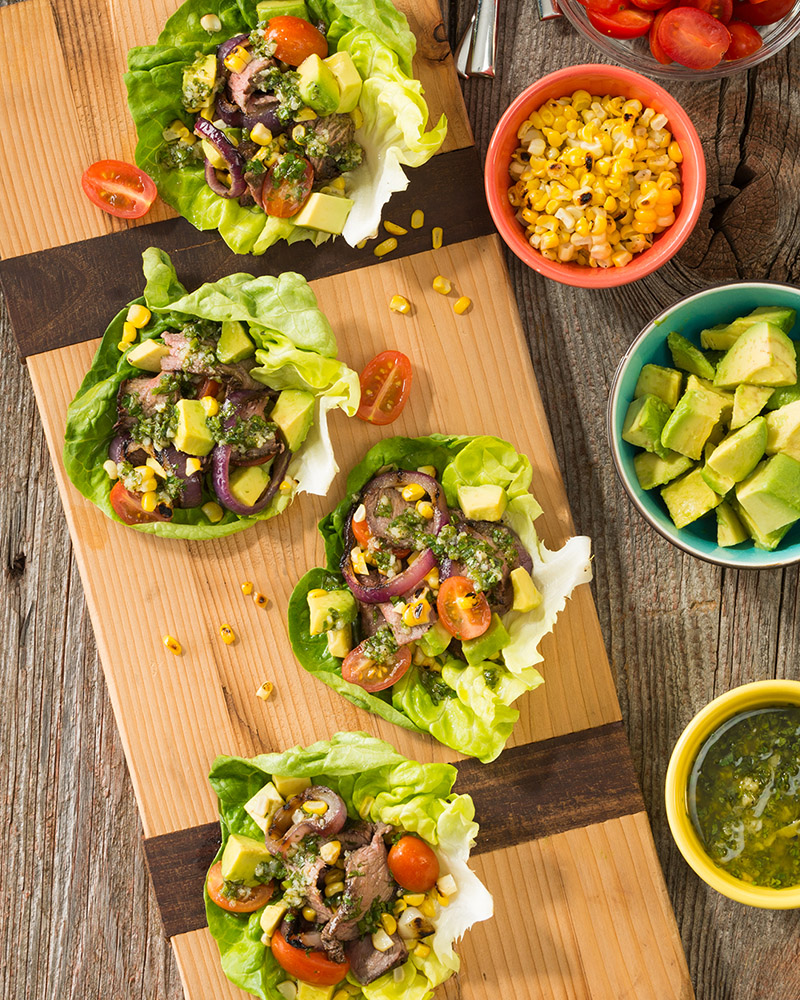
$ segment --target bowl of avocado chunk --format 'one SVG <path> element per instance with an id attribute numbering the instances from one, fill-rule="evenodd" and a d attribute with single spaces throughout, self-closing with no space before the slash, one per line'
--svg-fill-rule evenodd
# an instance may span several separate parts
<path id="1" fill-rule="evenodd" d="M 772 569 L 800 561 L 800 385 L 798 375 L 800 289 L 779 283 L 745 281 L 711 287 L 683 298 L 656 317 L 634 340 L 617 369 L 608 403 L 607 426 L 614 464 L 631 501 L 650 525 L 671 542 L 696 557 L 730 568 Z"/>

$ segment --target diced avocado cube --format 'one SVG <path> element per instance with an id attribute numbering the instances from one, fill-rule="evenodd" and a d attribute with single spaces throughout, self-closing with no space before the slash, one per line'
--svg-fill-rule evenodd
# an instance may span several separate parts
<path id="1" fill-rule="evenodd" d="M 662 447 L 681 453 L 697 461 L 701 458 L 703 447 L 720 419 L 722 405 L 719 399 L 704 391 L 688 390 L 681 398 L 665 425 L 661 435 Z"/>
<path id="2" fill-rule="evenodd" d="M 169 354 L 169 348 L 155 339 L 148 339 L 133 347 L 126 353 L 126 360 L 133 366 L 146 371 L 157 373 L 161 371 L 161 359 Z"/>
<path id="3" fill-rule="evenodd" d="M 757 548 L 772 552 L 791 528 L 794 522 L 789 523 L 773 532 L 766 533 L 762 532 L 756 523 L 750 517 L 745 509 L 737 503 L 735 507 L 735 511 Z"/>
<path id="4" fill-rule="evenodd" d="M 264 843 L 244 835 L 238 834 L 230 834 L 221 858 L 221 871 L 223 878 L 227 881 L 241 882 L 251 887 L 259 884 L 254 875 L 256 866 L 261 862 L 269 860 L 272 856 Z"/>
<path id="5" fill-rule="evenodd" d="M 510 643 L 510 637 L 499 616 L 495 613 L 486 632 L 476 638 L 462 641 L 462 649 L 468 664 L 472 665 L 480 663 L 494 656 Z"/>
<path id="6" fill-rule="evenodd" d="M 661 435 L 671 413 L 669 406 L 657 396 L 649 394 L 636 399 L 629 405 L 623 424 L 622 439 L 632 445 L 643 448 L 647 451 L 662 454 L 664 450 L 661 441 Z"/>
<path id="7" fill-rule="evenodd" d="M 314 52 L 304 59 L 297 68 L 298 78 L 297 84 L 300 95 L 304 103 L 320 114 L 325 115 L 335 112 L 339 104 L 340 98 L 339 84 L 331 68 Z"/>
<path id="8" fill-rule="evenodd" d="M 734 400 L 734 394 L 725 390 L 715 388 L 712 382 L 694 375 L 688 375 L 686 386 L 686 391 L 694 391 L 705 392 L 712 396 L 716 396 L 721 405 L 719 420 L 726 424 L 729 423 L 732 415 Z"/>
<path id="9" fill-rule="evenodd" d="M 271 463 L 266 465 L 241 466 L 232 470 L 229 475 L 229 484 L 231 492 L 236 500 L 247 507 L 255 505 L 269 484 L 271 477 L 270 473 Z"/>
<path id="10" fill-rule="evenodd" d="M 299 213 L 292 220 L 296 226 L 311 228 L 337 235 L 341 235 L 348 216 L 354 203 L 351 199 L 312 191 Z"/>
<path id="11" fill-rule="evenodd" d="M 772 394 L 777 391 L 783 391 L 755 385 L 741 384 L 736 387 L 734 395 L 734 405 L 730 423 L 731 429 L 735 430 L 743 426 L 760 413 L 769 400 Z"/>
<path id="12" fill-rule="evenodd" d="M 748 540 L 749 536 L 736 513 L 727 501 L 723 501 L 716 509 L 717 527 L 717 542 L 720 547 L 728 547 L 739 544 L 744 541 Z"/>
<path id="13" fill-rule="evenodd" d="M 743 332 L 719 363 L 713 385 L 722 388 L 734 388 L 741 383 L 769 386 L 792 386 L 797 380 L 796 354 L 794 344 L 780 328 L 769 323 L 757 322 Z"/>
<path id="14" fill-rule="evenodd" d="M 796 383 L 791 386 L 775 388 L 766 405 L 767 410 L 775 410 L 794 402 L 800 400 L 800 383 Z"/>
<path id="15" fill-rule="evenodd" d="M 647 395 L 653 395 L 658 397 L 672 410 L 677 404 L 681 391 L 683 375 L 675 369 L 660 366 L 653 364 L 645 364 L 641 371 L 634 392 L 634 399 Z"/>
<path id="16" fill-rule="evenodd" d="M 259 22 L 265 22 L 276 16 L 295 16 L 309 21 L 308 13 L 305 0 L 261 0 L 256 6 L 256 13 Z"/>
<path id="17" fill-rule="evenodd" d="M 438 620 L 430 629 L 421 636 L 417 643 L 418 647 L 425 656 L 430 657 L 436 657 L 445 651 L 449 645 L 453 636 Z"/>
<path id="18" fill-rule="evenodd" d="M 701 348 L 709 350 L 721 350 L 725 351 L 730 348 L 738 337 L 741 331 L 729 332 L 729 324 L 719 324 L 710 328 L 702 330 L 700 336 Z"/>
<path id="19" fill-rule="evenodd" d="M 310 392 L 305 390 L 291 389 L 283 389 L 280 394 L 270 415 L 270 419 L 279 427 L 286 441 L 288 448 L 293 452 L 297 451 L 305 440 L 313 423 L 315 404 L 315 396 Z"/>
<path id="20" fill-rule="evenodd" d="M 287 903 L 282 902 L 272 903 L 267 905 L 262 912 L 260 918 L 260 924 L 263 934 L 270 938 L 278 928 L 289 908 Z"/>
<path id="21" fill-rule="evenodd" d="M 767 424 L 765 418 L 758 416 L 726 437 L 713 451 L 707 462 L 708 467 L 721 478 L 732 480 L 731 486 L 745 479 L 754 469 L 764 454 L 767 442 Z"/>
<path id="22" fill-rule="evenodd" d="M 768 535 L 800 519 L 800 461 L 782 453 L 778 453 L 760 464 L 753 473 L 736 487 L 736 500 L 762 535 Z"/>
<path id="23" fill-rule="evenodd" d="M 701 475 L 705 483 L 716 493 L 724 496 L 735 486 L 735 482 L 732 478 L 723 475 L 710 468 L 707 462 L 700 467 Z"/>
<path id="24" fill-rule="evenodd" d="M 634 456 L 634 467 L 640 487 L 647 490 L 664 485 L 690 469 L 694 463 L 691 458 L 675 452 L 664 449 L 664 457 L 652 453 L 642 452 Z"/>
<path id="25" fill-rule="evenodd" d="M 742 333 L 756 322 L 768 322 L 777 326 L 787 334 L 791 332 L 796 316 L 795 310 L 778 307 L 759 307 L 747 316 L 738 318 L 729 324 L 722 324 L 703 331 L 701 335 L 701 344 L 703 348 L 727 351 L 736 341 Z"/>
<path id="26" fill-rule="evenodd" d="M 213 52 L 206 55 L 201 55 L 192 63 L 184 68 L 182 76 L 182 102 L 185 109 L 190 112 L 197 113 L 202 109 L 210 106 L 214 99 L 214 94 L 217 72 L 217 55 Z"/>
<path id="27" fill-rule="evenodd" d="M 508 501 L 507 493 L 502 486 L 493 484 L 487 484 L 478 486 L 459 485 L 457 489 L 458 503 L 466 517 L 475 520 L 500 521 L 506 509 Z"/>
<path id="28" fill-rule="evenodd" d="M 511 571 L 510 575 L 513 591 L 513 597 L 512 610 L 524 613 L 534 610 L 542 603 L 542 596 L 538 589 L 535 585 L 529 572 L 524 567 L 520 566 Z"/>
<path id="29" fill-rule="evenodd" d="M 331 1000 L 336 990 L 336 986 L 323 986 L 306 982 L 302 980 L 298 980 L 298 988 L 296 996 L 296 1000 Z"/>
<path id="30" fill-rule="evenodd" d="M 223 321 L 221 333 L 216 349 L 216 354 L 219 361 L 225 364 L 233 364 L 255 355 L 255 344 L 246 331 L 243 323 L 239 321 Z"/>
<path id="31" fill-rule="evenodd" d="M 311 786 L 311 780 L 306 777 L 297 777 L 273 775 L 272 780 L 279 793 L 287 800 L 292 798 Z"/>
<path id="32" fill-rule="evenodd" d="M 343 659 L 346 657 L 353 647 L 352 638 L 352 625 L 346 624 L 342 627 L 329 630 L 326 632 L 328 652 L 333 656 Z"/>
<path id="33" fill-rule="evenodd" d="M 362 79 L 349 53 L 345 50 L 341 50 L 323 60 L 335 77 L 339 87 L 339 102 L 335 113 L 350 113 L 357 107 L 362 89 Z"/>
<path id="34" fill-rule="evenodd" d="M 800 400 L 769 413 L 765 417 L 767 431 L 766 454 L 782 452 L 800 461 Z"/>
<path id="35" fill-rule="evenodd" d="M 174 445 L 178 450 L 190 455 L 198 457 L 204 457 L 210 453 L 214 446 L 215 442 L 206 422 L 206 412 L 200 400 L 180 399 L 176 402 L 177 418 L 177 426 L 174 441 Z"/>
<path id="36" fill-rule="evenodd" d="M 660 492 L 670 515 L 677 528 L 682 528 L 703 516 L 718 506 L 723 498 L 710 488 L 703 479 L 699 468 L 695 468 L 691 472 L 663 487 Z"/>
<path id="37" fill-rule="evenodd" d="M 245 803 L 244 809 L 262 830 L 266 831 L 272 816 L 284 804 L 284 800 L 275 787 L 273 782 L 269 782 Z"/>
<path id="38" fill-rule="evenodd" d="M 309 591 L 307 595 L 307 603 L 310 615 L 310 635 L 318 635 L 331 630 L 342 624 L 350 624 L 357 618 L 357 608 L 355 599 L 352 593 L 346 589 L 329 590 L 317 589 Z"/>
<path id="39" fill-rule="evenodd" d="M 675 367 L 702 378 L 713 379 L 715 374 L 714 366 L 710 362 L 697 347 L 679 333 L 672 331 L 667 338 L 667 345 L 671 353 Z"/>

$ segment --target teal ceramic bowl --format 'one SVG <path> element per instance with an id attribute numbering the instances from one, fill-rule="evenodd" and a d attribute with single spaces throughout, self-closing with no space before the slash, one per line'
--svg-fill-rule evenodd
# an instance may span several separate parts
<path id="1" fill-rule="evenodd" d="M 757 569 L 780 568 L 800 561 L 800 522 L 793 527 L 772 553 L 757 548 L 749 541 L 733 547 L 719 547 L 716 541 L 716 519 L 712 514 L 680 530 L 672 523 L 658 489 L 646 491 L 639 486 L 633 461 L 638 449 L 621 440 L 623 421 L 642 367 L 648 363 L 671 367 L 673 363 L 666 342 L 667 335 L 675 329 L 699 346 L 700 331 L 716 324 L 730 322 L 760 306 L 772 305 L 793 308 L 800 314 L 800 288 L 768 281 L 743 281 L 711 287 L 683 298 L 662 312 L 637 336 L 620 362 L 613 383 L 608 403 L 607 426 L 610 445 L 617 472 L 633 504 L 652 527 L 668 540 L 689 554 L 720 566 L 739 569 Z M 800 319 L 789 335 L 800 341 Z"/>

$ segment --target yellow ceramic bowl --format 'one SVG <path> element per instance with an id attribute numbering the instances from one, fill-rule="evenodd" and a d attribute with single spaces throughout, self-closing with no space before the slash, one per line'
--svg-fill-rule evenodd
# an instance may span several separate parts
<path id="1" fill-rule="evenodd" d="M 679 739 L 672 753 L 666 777 L 666 808 L 669 825 L 677 846 L 692 869 L 710 886 L 727 897 L 748 905 L 769 909 L 787 909 L 800 908 L 800 886 L 778 889 L 754 886 L 728 874 L 714 863 L 706 853 L 688 812 L 687 789 L 692 767 L 705 740 L 731 717 L 744 711 L 776 705 L 800 705 L 800 680 L 766 680 L 743 685 L 720 696 L 706 706 L 688 725 Z"/>

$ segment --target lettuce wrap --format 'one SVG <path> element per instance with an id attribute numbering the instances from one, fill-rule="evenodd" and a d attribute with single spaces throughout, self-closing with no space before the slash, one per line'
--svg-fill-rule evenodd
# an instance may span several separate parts
<path id="1" fill-rule="evenodd" d="M 313 291 L 302 276 L 293 273 L 255 278 L 245 273 L 233 274 L 188 293 L 181 283 L 167 253 L 150 247 L 142 255 L 146 282 L 143 296 L 135 301 L 151 310 L 151 318 L 128 349 L 120 351 L 129 306 L 125 306 L 107 328 L 91 366 L 68 410 L 63 454 L 66 471 L 75 487 L 112 519 L 121 522 L 110 502 L 111 481 L 104 465 L 109 459 L 109 445 L 117 432 L 118 399 L 123 382 L 154 373 L 133 366 L 127 359 L 131 348 L 189 324 L 204 323 L 215 330 L 223 321 L 245 323 L 257 350 L 248 374 L 257 384 L 279 392 L 284 389 L 301 390 L 314 396 L 313 422 L 302 444 L 293 454 L 280 489 L 262 511 L 246 517 L 225 509 L 220 520 L 212 524 L 201 505 L 188 508 L 175 507 L 170 520 L 133 524 L 134 529 L 170 538 L 209 539 L 232 534 L 283 512 L 298 491 L 324 495 L 338 470 L 328 434 L 327 419 L 330 409 L 339 408 L 352 417 L 358 406 L 360 394 L 358 375 L 336 359 L 337 346 L 330 324 L 318 307 Z M 203 476 L 202 501 L 216 501 L 208 476 Z"/>
<path id="2" fill-rule="evenodd" d="M 244 208 L 237 199 L 220 196 L 207 185 L 204 160 L 195 158 L 190 151 L 177 162 L 170 148 L 176 121 L 193 130 L 195 115 L 185 109 L 181 99 L 183 71 L 203 55 L 211 54 L 228 38 L 255 30 L 259 20 L 254 0 L 187 0 L 168 20 L 155 45 L 130 50 L 126 81 L 129 107 L 137 129 L 136 163 L 155 180 L 160 196 L 199 230 L 218 229 L 228 246 L 236 253 L 262 254 L 277 241 L 310 240 L 318 244 L 330 238 L 327 232 L 297 225 L 290 219 L 266 214 L 256 203 Z M 426 131 L 429 114 L 420 83 L 411 77 L 416 42 L 404 15 L 386 0 L 307 0 L 309 19 L 326 24 L 329 52 L 348 52 L 363 82 L 356 114 L 355 140 L 362 149 L 360 164 L 345 171 L 346 196 L 354 202 L 342 234 L 351 247 L 377 233 L 383 207 L 394 192 L 404 190 L 409 183 L 403 168 L 422 166 L 440 147 L 446 134 L 447 122 L 443 115 L 433 129 Z M 209 34 L 200 24 L 201 17 L 211 14 L 220 17 L 220 30 Z"/>
<path id="3" fill-rule="evenodd" d="M 237 834 L 264 842 L 264 828 L 245 807 L 277 775 L 283 778 L 308 778 L 314 786 L 325 785 L 343 798 L 350 821 L 384 822 L 399 831 L 419 836 L 435 850 L 442 875 L 451 874 L 456 887 L 446 907 L 440 907 L 433 921 L 435 932 L 425 940 L 431 951 L 423 958 L 414 953 L 398 968 L 361 987 L 350 972 L 348 979 L 352 997 L 368 1000 L 427 1000 L 432 990 L 459 969 L 459 959 L 452 945 L 476 922 L 490 918 L 493 911 L 492 897 L 468 866 L 469 853 L 478 832 L 471 797 L 451 793 L 457 770 L 449 764 L 421 764 L 404 758 L 387 743 L 358 732 L 336 733 L 331 740 L 249 759 L 221 756 L 214 761 L 209 778 L 219 800 L 222 844 L 213 864 L 221 859 L 230 835 Z M 234 984 L 263 1000 L 286 1000 L 281 985 L 290 979 L 262 939 L 261 909 L 249 914 L 230 913 L 214 903 L 206 890 L 205 901 L 209 928 L 219 948 L 223 971 Z M 281 888 L 274 889 L 272 903 L 281 896 Z"/>
<path id="4" fill-rule="evenodd" d="M 534 522 L 543 511 L 529 491 L 532 475 L 530 462 L 506 442 L 494 437 L 459 437 L 434 435 L 415 439 L 396 437 L 379 442 L 349 474 L 345 499 L 318 525 L 325 542 L 327 567 L 312 569 L 296 585 L 288 606 L 289 635 L 296 656 L 305 669 L 358 706 L 402 727 L 430 734 L 445 745 L 486 762 L 496 759 L 510 736 L 520 713 L 513 707 L 517 698 L 544 682 L 536 667 L 544 659 L 538 649 L 541 639 L 550 632 L 574 587 L 591 580 L 590 539 L 574 536 L 559 550 L 551 553 L 538 538 Z M 486 660 L 465 661 L 450 645 L 438 654 L 425 647 L 425 636 L 416 644 L 414 657 L 406 672 L 390 689 L 372 693 L 342 677 L 342 659 L 330 652 L 328 634 L 312 634 L 309 594 L 348 589 L 340 569 L 348 520 L 362 489 L 379 473 L 394 469 L 422 471 L 423 466 L 434 468 L 450 508 L 458 508 L 458 486 L 501 486 L 507 505 L 498 524 L 513 530 L 533 563 L 530 575 L 541 599 L 536 609 L 523 612 L 510 610 L 498 617 L 507 635 L 501 649 Z"/>

